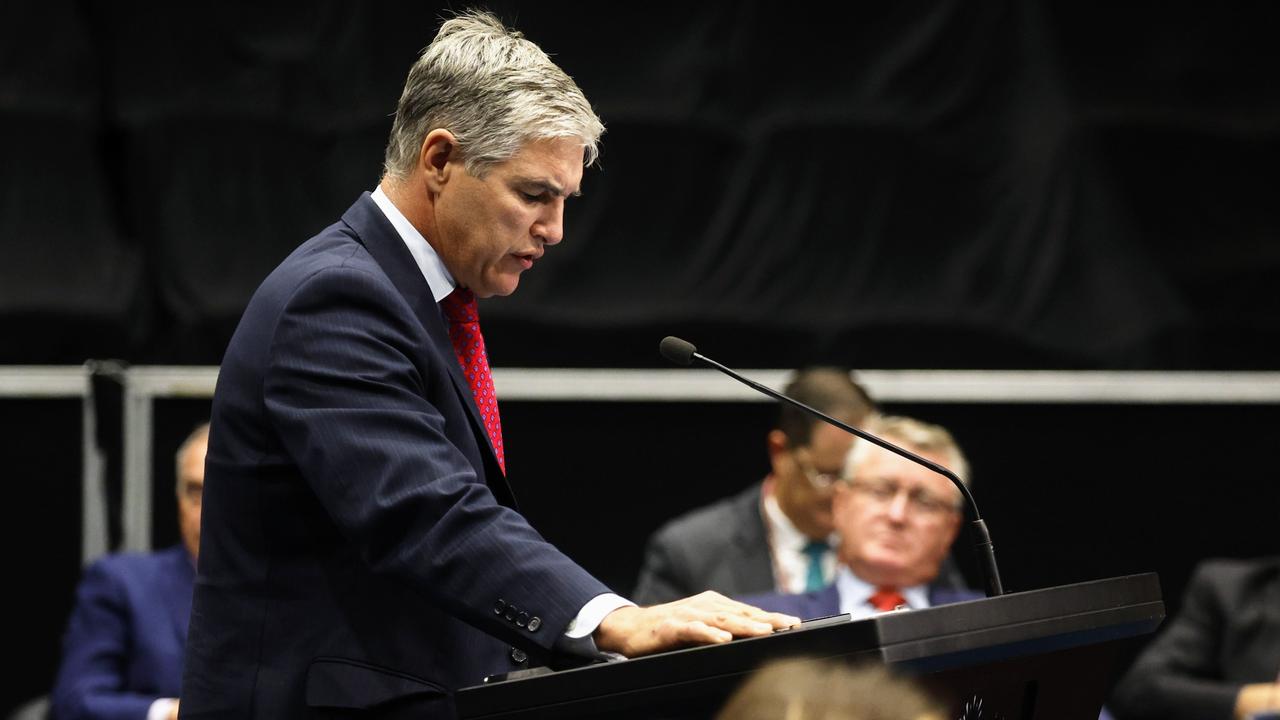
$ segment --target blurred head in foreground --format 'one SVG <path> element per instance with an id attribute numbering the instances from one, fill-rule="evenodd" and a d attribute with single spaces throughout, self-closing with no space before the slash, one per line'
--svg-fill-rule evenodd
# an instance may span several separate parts
<path id="1" fill-rule="evenodd" d="M 944 708 L 913 680 L 893 675 L 880 665 L 851 666 L 837 661 L 809 659 L 788 659 L 767 664 L 751 676 L 731 697 L 715 720 L 944 720 Z"/>

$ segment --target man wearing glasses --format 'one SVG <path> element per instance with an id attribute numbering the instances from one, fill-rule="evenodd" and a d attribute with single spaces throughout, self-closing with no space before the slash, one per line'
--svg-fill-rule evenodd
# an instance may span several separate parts
<path id="1" fill-rule="evenodd" d="M 832 490 L 854 439 L 848 434 L 788 405 L 782 405 L 778 425 L 766 438 L 772 472 L 763 480 L 737 495 L 693 511 L 668 523 L 651 538 L 633 599 L 642 604 L 666 602 L 709 589 L 728 595 L 780 592 L 798 593 L 825 587 L 832 581 L 837 565 L 835 551 L 837 540 L 832 515 Z M 812 368 L 797 373 L 784 392 L 808 406 L 859 427 L 876 411 L 872 400 L 846 369 Z"/>
<path id="2" fill-rule="evenodd" d="M 774 594 L 746 600 L 764 609 L 786 612 L 806 619 L 847 612 L 855 619 L 904 608 L 916 609 L 979 598 L 980 594 L 939 580 L 964 516 L 960 491 L 945 477 L 868 442 L 858 441 L 849 454 L 841 480 L 836 483 L 832 500 L 833 523 L 840 536 L 839 561 L 834 583 L 829 588 L 797 595 Z M 906 417 L 876 417 L 867 423 L 867 431 L 946 467 L 968 484 L 968 464 L 948 430 Z"/>

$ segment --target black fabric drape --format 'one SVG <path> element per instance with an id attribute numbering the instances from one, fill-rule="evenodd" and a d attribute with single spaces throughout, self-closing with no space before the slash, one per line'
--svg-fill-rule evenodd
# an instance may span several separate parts
<path id="1" fill-rule="evenodd" d="M 1280 214 L 1270 196 L 1280 144 L 1274 4 L 1142 5 L 1099 10 L 1061 1 L 968 3 L 940 0 L 840 8 L 762 3 L 624 4 L 604 13 L 570 2 L 492 5 L 575 75 L 609 126 L 600 162 L 569 211 L 567 240 L 525 277 L 518 294 L 483 306 L 496 365 L 650 365 L 657 337 L 677 331 L 746 365 L 789 366 L 822 361 L 870 367 L 1267 368 L 1280 327 L 1273 284 L 1280 275 Z M 376 183 L 390 118 L 408 65 L 433 34 L 443 8 L 415 3 L 181 3 L 10 2 L 0 69 L 0 126 L 7 146 L 0 230 L 10 260 L 0 271 L 0 324 L 10 330 L 2 359 L 12 362 L 58 362 L 111 354 L 142 362 L 216 362 L 248 295 L 276 261 Z"/>

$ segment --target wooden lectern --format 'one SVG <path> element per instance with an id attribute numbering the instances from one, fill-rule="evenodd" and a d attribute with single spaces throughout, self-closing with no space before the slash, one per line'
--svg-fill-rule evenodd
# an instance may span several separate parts
<path id="1" fill-rule="evenodd" d="M 879 662 L 917 678 L 952 706 L 950 717 L 1016 720 L 1095 720 L 1108 690 L 1128 656 L 1128 650 L 1157 628 L 1165 615 L 1157 575 L 1148 573 L 1019 593 L 920 610 L 889 613 L 856 622 L 839 617 L 811 622 L 768 636 L 559 671 L 535 668 L 460 690 L 455 699 L 460 718 L 710 718 L 745 677 L 767 660 L 786 657 L 843 658 L 853 662 Z"/>

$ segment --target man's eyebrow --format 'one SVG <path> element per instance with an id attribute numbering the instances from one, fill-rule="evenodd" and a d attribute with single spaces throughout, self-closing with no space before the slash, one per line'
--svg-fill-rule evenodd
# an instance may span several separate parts
<path id="1" fill-rule="evenodd" d="M 582 193 L 579 188 L 571 192 L 566 192 L 561 186 L 554 182 L 546 179 L 522 178 L 519 183 L 527 187 L 533 186 L 538 188 L 555 196 L 574 197 L 580 197 Z"/>

